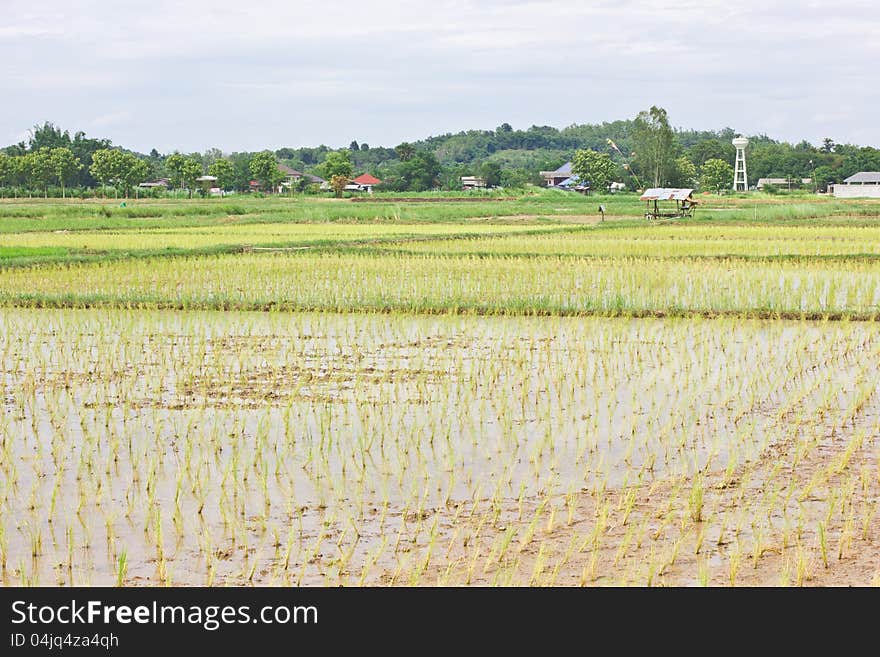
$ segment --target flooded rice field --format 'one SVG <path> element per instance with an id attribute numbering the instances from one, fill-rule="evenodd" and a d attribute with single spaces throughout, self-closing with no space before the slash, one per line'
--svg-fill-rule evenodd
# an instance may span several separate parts
<path id="1" fill-rule="evenodd" d="M 880 571 L 872 546 L 877 537 L 880 327 L 873 323 L 706 319 L 510 318 L 451 316 L 1 309 L 0 318 L 0 577 L 5 584 L 149 585 L 296 584 L 602 584 L 869 583 Z"/>

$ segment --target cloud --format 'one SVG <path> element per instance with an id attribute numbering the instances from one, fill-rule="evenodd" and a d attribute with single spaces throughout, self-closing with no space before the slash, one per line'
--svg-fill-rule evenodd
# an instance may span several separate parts
<path id="1" fill-rule="evenodd" d="M 217 145 L 227 149 L 348 142 L 351 138 L 387 145 L 449 130 L 492 127 L 504 121 L 559 125 L 626 118 L 655 103 L 667 108 L 675 125 L 699 128 L 730 127 L 796 141 L 834 134 L 839 141 L 856 138 L 880 144 L 880 127 L 870 118 L 880 99 L 876 86 L 864 83 L 865 71 L 880 53 L 880 19 L 871 1 L 842 0 L 833 6 L 813 1 L 632 0 L 599 2 L 470 0 L 339 2 L 319 5 L 288 0 L 255 0 L 245 3 L 222 0 L 147 0 L 12 3 L 0 32 L 0 72 L 15 101 L 0 105 L 0 134 L 14 134 L 43 116 L 70 129 L 102 129 L 119 144 L 147 150 L 154 145 L 191 150 Z M 838 111 L 842 96 L 852 110 Z"/>
<path id="2" fill-rule="evenodd" d="M 132 112 L 123 109 L 122 111 L 112 112 L 100 115 L 92 119 L 89 127 L 98 128 L 103 128 L 121 125 L 130 121 L 132 117 Z"/>
<path id="3" fill-rule="evenodd" d="M 27 25 L 8 25 L 4 26 L 0 26 L 0 41 L 9 41 L 39 37 L 58 36 L 62 36 L 65 32 L 59 27 Z"/>

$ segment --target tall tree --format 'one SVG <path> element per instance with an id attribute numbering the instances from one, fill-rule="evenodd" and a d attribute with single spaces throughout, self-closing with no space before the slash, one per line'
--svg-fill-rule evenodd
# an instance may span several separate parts
<path id="1" fill-rule="evenodd" d="M 720 159 L 710 159 L 705 162 L 700 170 L 700 185 L 703 190 L 717 193 L 731 188 L 733 184 L 734 174 L 734 168 L 727 162 Z"/>
<path id="2" fill-rule="evenodd" d="M 93 153 L 90 169 L 90 174 L 104 186 L 112 183 L 116 176 L 115 160 L 114 151 L 110 149 L 101 149 Z"/>
<path id="3" fill-rule="evenodd" d="M 166 157 L 164 165 L 171 181 L 173 187 L 183 188 L 183 168 L 186 160 L 185 156 L 177 152 L 176 152 Z"/>
<path id="4" fill-rule="evenodd" d="M 146 180 L 149 174 L 149 167 L 148 163 L 136 156 L 130 153 L 120 153 L 120 169 L 119 173 L 121 185 L 127 198 L 132 189 Z"/>
<path id="5" fill-rule="evenodd" d="M 439 183 L 441 168 L 436 156 L 428 151 L 417 151 L 410 159 L 401 162 L 393 169 L 393 173 L 383 186 L 396 191 L 425 191 L 435 188 Z"/>
<path id="6" fill-rule="evenodd" d="M 71 142 L 69 132 L 63 131 L 52 123 L 47 121 L 42 126 L 36 125 L 32 128 L 29 134 L 29 150 L 36 151 L 45 148 L 52 148 L 70 146 Z"/>
<path id="7" fill-rule="evenodd" d="M 480 175 L 486 180 L 486 186 L 491 188 L 499 186 L 501 184 L 502 170 L 501 166 L 496 162 L 487 161 L 483 163 L 480 169 Z"/>
<path id="8" fill-rule="evenodd" d="M 53 174 L 51 151 L 50 147 L 42 147 L 26 155 L 27 161 L 26 160 L 28 175 L 31 183 L 43 189 L 44 196 L 48 196 L 48 186 Z"/>
<path id="9" fill-rule="evenodd" d="M 16 164 L 14 158 L 9 156 L 4 153 L 0 152 L 0 187 L 9 187 L 14 184 Z"/>
<path id="10" fill-rule="evenodd" d="M 722 159 L 733 164 L 735 157 L 735 149 L 729 141 L 723 142 L 719 139 L 711 137 L 706 139 L 702 139 L 691 145 L 687 150 L 689 159 L 696 165 L 700 166 L 710 159 Z"/>
<path id="11" fill-rule="evenodd" d="M 132 188 L 145 180 L 149 172 L 147 163 L 131 153 L 125 153 L 117 149 L 102 149 L 95 152 L 92 158 L 91 174 L 104 185 L 113 184 L 115 197 L 121 189 L 127 197 Z"/>
<path id="12" fill-rule="evenodd" d="M 202 163 L 205 167 L 208 167 L 216 161 L 222 158 L 223 154 L 221 150 L 215 147 L 207 149 L 201 156 L 200 155 Z"/>
<path id="13" fill-rule="evenodd" d="M 675 149 L 675 142 L 674 133 L 669 123 L 666 110 L 653 105 L 649 110 L 640 112 L 634 122 L 632 139 L 634 147 L 636 160 L 639 170 L 655 187 L 659 187 L 669 179 L 674 171 Z"/>
<path id="14" fill-rule="evenodd" d="M 241 191 L 248 191 L 251 178 L 249 166 L 250 162 L 250 156 L 245 153 L 233 153 L 230 157 L 234 171 L 232 186 L 235 189 Z"/>
<path id="15" fill-rule="evenodd" d="M 191 157 L 184 158 L 180 173 L 182 183 L 189 193 L 189 197 L 192 198 L 193 191 L 196 186 L 196 179 L 203 175 L 204 170 L 201 162 Z"/>
<path id="16" fill-rule="evenodd" d="M 683 155 L 675 159 L 673 174 L 671 180 L 672 185 L 676 187 L 692 188 L 698 184 L 698 171 L 694 164 L 687 156 Z"/>
<path id="17" fill-rule="evenodd" d="M 415 147 L 408 142 L 403 142 L 396 147 L 395 146 L 395 151 L 398 157 L 401 161 L 405 162 L 412 158 L 415 153 Z"/>
<path id="18" fill-rule="evenodd" d="M 267 150 L 256 154 L 251 158 L 249 166 L 250 173 L 259 182 L 264 190 L 271 193 L 276 185 L 283 179 L 283 175 L 278 167 L 278 163 L 275 154 Z"/>
<path id="19" fill-rule="evenodd" d="M 218 159 L 209 166 L 208 171 L 209 175 L 217 177 L 217 186 L 224 190 L 231 188 L 234 182 L 235 172 L 234 165 L 228 159 Z"/>
<path id="20" fill-rule="evenodd" d="M 200 158 L 198 159 L 175 152 L 165 159 L 165 168 L 171 178 L 172 186 L 182 189 L 187 189 L 191 198 L 196 179 L 202 175 L 204 171 Z"/>
<path id="21" fill-rule="evenodd" d="M 839 182 L 841 178 L 839 176 L 832 167 L 824 165 L 816 167 L 813 175 L 814 179 L 814 183 L 818 191 L 825 192 L 827 189 L 829 184 Z"/>
<path id="22" fill-rule="evenodd" d="M 322 177 L 328 180 L 335 176 L 344 176 L 350 179 L 353 173 L 353 166 L 349 150 L 341 150 L 328 153 L 320 168 L 322 172 Z"/>
<path id="23" fill-rule="evenodd" d="M 80 160 L 83 165 L 83 169 L 79 172 L 71 182 L 83 186 L 94 186 L 96 181 L 90 173 L 89 168 L 92 162 L 92 154 L 98 150 L 112 147 L 112 143 L 107 139 L 100 139 L 88 138 L 82 130 L 75 133 L 71 146 L 71 149 L 76 157 Z"/>
<path id="24" fill-rule="evenodd" d="M 62 198 L 66 197 L 65 188 L 67 183 L 73 175 L 83 168 L 83 166 L 79 159 L 75 156 L 71 149 L 67 147 L 57 147 L 50 150 L 50 160 L 53 174 L 61 186 L 62 194 Z"/>
<path id="25" fill-rule="evenodd" d="M 608 153 L 602 153 L 589 149 L 577 150 L 572 160 L 572 172 L 579 177 L 581 181 L 589 183 L 591 189 L 598 191 L 607 191 L 617 174 L 617 168 Z"/>

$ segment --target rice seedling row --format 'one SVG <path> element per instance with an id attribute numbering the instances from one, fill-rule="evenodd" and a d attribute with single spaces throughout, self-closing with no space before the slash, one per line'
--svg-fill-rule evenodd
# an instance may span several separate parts
<path id="1" fill-rule="evenodd" d="M 0 311 L 0 401 L 0 575 L 5 583 L 60 584 L 609 584 L 868 583 L 874 575 L 868 555 L 878 529 L 880 403 L 875 372 L 880 336 L 874 324 L 765 321 L 373 316 L 367 315 L 7 309 Z"/>
<path id="2" fill-rule="evenodd" d="M 880 271 L 872 262 L 746 262 L 734 259 L 691 260 L 662 262 L 636 258 L 497 258 L 413 256 L 304 251 L 278 254 L 241 254 L 194 258 L 124 260 L 75 266 L 59 265 L 7 270 L 0 281 L 0 303 L 8 305 L 62 307 L 122 306 L 146 308 L 351 311 L 525 315 L 621 315 L 642 316 L 735 315 L 761 317 L 874 319 L 880 315 Z"/>

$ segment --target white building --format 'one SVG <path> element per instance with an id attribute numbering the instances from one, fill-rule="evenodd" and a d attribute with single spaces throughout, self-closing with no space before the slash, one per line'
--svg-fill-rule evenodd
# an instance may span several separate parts
<path id="1" fill-rule="evenodd" d="M 463 190 L 485 189 L 487 186 L 487 182 L 484 177 L 476 176 L 461 176 L 460 180 Z"/>
<path id="2" fill-rule="evenodd" d="M 830 185 L 829 189 L 836 198 L 880 198 L 880 172 L 859 172 L 847 178 L 841 183 Z"/>
<path id="3" fill-rule="evenodd" d="M 807 187 L 812 184 L 812 178 L 772 178 L 768 177 L 766 178 L 759 178 L 756 185 L 756 189 L 759 191 L 763 190 L 767 185 L 771 185 L 780 189 L 787 189 Z"/>

